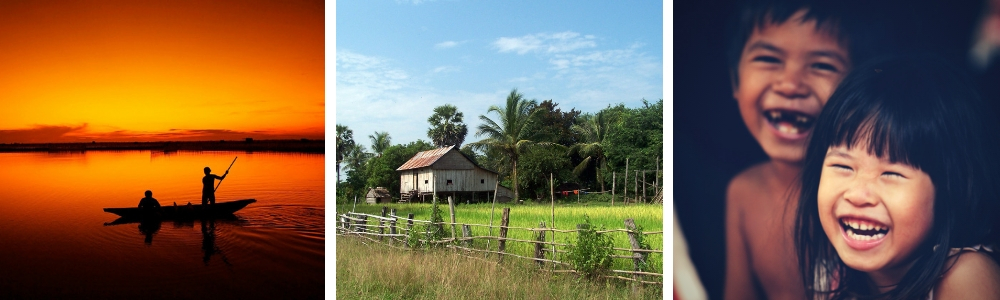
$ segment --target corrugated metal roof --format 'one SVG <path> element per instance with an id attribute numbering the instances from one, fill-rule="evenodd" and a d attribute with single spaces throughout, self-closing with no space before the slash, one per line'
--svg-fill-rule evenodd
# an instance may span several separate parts
<path id="1" fill-rule="evenodd" d="M 447 147 L 424 151 L 418 153 L 397 169 L 399 171 L 421 168 L 430 166 L 447 153 L 455 146 L 453 145 Z"/>

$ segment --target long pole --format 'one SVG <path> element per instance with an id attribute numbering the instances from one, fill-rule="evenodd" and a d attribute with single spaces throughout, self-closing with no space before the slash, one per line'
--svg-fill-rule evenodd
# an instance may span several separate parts
<path id="1" fill-rule="evenodd" d="M 499 184 L 499 174 L 497 174 L 495 181 L 495 187 L 493 201 L 491 209 L 490 221 L 489 230 L 489 236 L 492 236 L 493 222 L 495 211 L 495 205 L 497 201 L 497 195 Z M 487 250 L 489 249 L 490 243 L 490 239 L 487 239 Z M 490 254 L 486 252 L 487 256 Z"/>
<path id="2" fill-rule="evenodd" d="M 228 174 L 229 171 L 235 162 L 238 157 L 239 156 L 235 157 L 228 169 L 226 170 L 226 174 Z M 222 183 L 222 179 L 220 179 L 220 181 L 212 192 L 217 191 L 217 190 L 221 184 Z"/>
<path id="3" fill-rule="evenodd" d="M 551 207 L 551 211 L 550 228 L 554 230 L 551 231 L 552 243 L 553 241 L 552 250 L 552 257 L 554 260 L 556 256 L 555 247 L 555 233 L 554 229 L 556 228 L 554 222 L 554 182 L 553 175 L 554 174 L 550 173 L 550 187 Z"/>
<path id="4" fill-rule="evenodd" d="M 624 178 L 623 193 L 623 199 L 622 203 L 625 204 L 629 203 L 628 202 L 627 193 L 627 175 L 629 167 L 629 158 L 626 158 L 626 167 L 624 175 L 623 173 Z"/>

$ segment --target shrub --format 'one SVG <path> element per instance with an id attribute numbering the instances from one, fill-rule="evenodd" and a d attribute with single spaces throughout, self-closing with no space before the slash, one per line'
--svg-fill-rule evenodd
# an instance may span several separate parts
<path id="1" fill-rule="evenodd" d="M 418 247 L 422 244 L 429 248 L 440 245 L 439 243 L 433 243 L 433 241 L 439 241 L 446 237 L 443 224 L 444 221 L 441 210 L 436 201 L 432 206 L 432 210 L 430 220 L 432 223 L 424 225 L 415 225 L 407 235 L 407 244 L 412 248 Z M 424 244 L 420 241 L 424 239 Z"/>
<path id="2" fill-rule="evenodd" d="M 599 234 L 591 223 L 588 215 L 584 215 L 584 223 L 582 224 L 578 234 L 576 244 L 570 243 L 568 256 L 571 263 L 575 270 L 579 272 L 585 277 L 589 279 L 595 279 L 602 275 L 610 273 L 612 263 L 613 241 L 611 235 Z M 603 224 L 599 230 L 604 230 Z"/>

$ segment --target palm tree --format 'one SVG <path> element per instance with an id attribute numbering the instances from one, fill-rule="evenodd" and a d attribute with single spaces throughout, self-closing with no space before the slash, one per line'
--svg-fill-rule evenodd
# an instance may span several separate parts
<path id="1" fill-rule="evenodd" d="M 347 167 L 353 170 L 359 171 L 363 168 L 367 161 L 371 156 L 371 154 L 366 152 L 364 145 L 356 144 L 346 150 L 345 153 L 344 161 Z"/>
<path id="2" fill-rule="evenodd" d="M 374 134 L 369 136 L 372 143 L 371 147 L 376 156 L 380 157 L 384 151 L 390 147 L 391 143 L 391 139 L 388 132 L 374 132 Z"/>
<path id="3" fill-rule="evenodd" d="M 597 171 L 597 180 L 600 184 L 602 193 L 605 189 L 603 173 L 607 164 L 603 148 L 607 145 L 605 141 L 610 131 L 620 119 L 614 112 L 608 111 L 601 111 L 592 115 L 585 115 L 581 117 L 581 122 L 570 127 L 570 129 L 579 135 L 581 141 L 573 145 L 569 150 L 569 155 L 579 154 L 585 157 L 581 163 L 574 168 L 573 172 L 575 176 L 579 176 L 592 162 L 596 165 Z"/>
<path id="4" fill-rule="evenodd" d="M 436 147 L 443 147 L 453 145 L 459 150 L 467 134 L 467 126 L 463 122 L 463 113 L 457 111 L 456 107 L 449 104 L 445 104 L 434 109 L 434 114 L 427 119 L 431 126 L 428 131 L 428 136 Z"/>
<path id="5" fill-rule="evenodd" d="M 544 135 L 533 128 L 533 121 L 537 116 L 539 111 L 534 110 L 538 103 L 534 100 L 524 100 L 522 94 L 518 93 L 516 89 L 512 89 L 506 100 L 506 106 L 502 108 L 494 105 L 488 109 L 487 114 L 493 112 L 497 114 L 499 118 L 497 122 L 483 115 L 478 116 L 483 123 L 478 128 L 476 137 L 485 136 L 486 138 L 469 145 L 475 149 L 487 152 L 501 153 L 505 161 L 509 161 L 512 165 L 514 192 L 515 201 L 519 196 L 517 174 L 517 161 L 522 150 L 542 139 Z"/>
<path id="6" fill-rule="evenodd" d="M 340 124 L 336 124 L 336 133 L 337 131 L 336 139 L 335 152 L 337 175 L 336 179 L 339 184 L 340 181 L 339 177 L 341 168 L 340 165 L 348 151 L 355 145 L 353 138 L 353 131 L 346 126 Z"/>

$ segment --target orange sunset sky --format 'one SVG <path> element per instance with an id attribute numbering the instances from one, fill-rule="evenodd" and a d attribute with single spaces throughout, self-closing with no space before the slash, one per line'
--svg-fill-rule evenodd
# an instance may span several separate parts
<path id="1" fill-rule="evenodd" d="M 193 140 L 295 138 L 323 138 L 325 105 L 324 84 L 324 1 L 267 1 L 245 0 L 219 1 L 124 1 L 0 1 L 0 143 Z"/>

